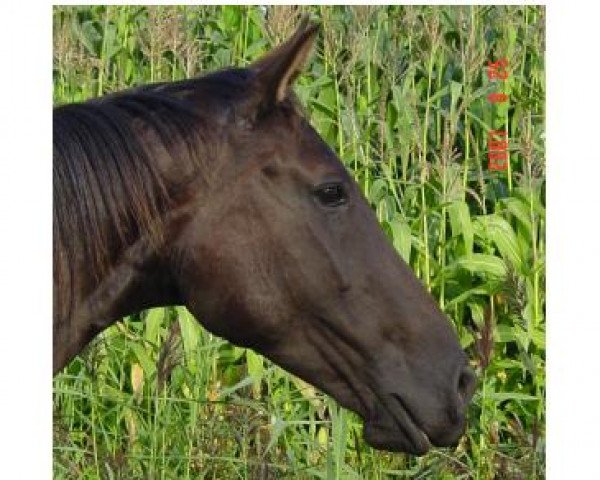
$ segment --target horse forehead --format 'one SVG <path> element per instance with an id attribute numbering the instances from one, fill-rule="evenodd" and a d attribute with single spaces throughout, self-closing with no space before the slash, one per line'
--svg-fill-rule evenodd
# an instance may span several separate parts
<path id="1" fill-rule="evenodd" d="M 345 170 L 341 162 L 337 156 L 319 136 L 315 141 L 300 146 L 299 162 L 301 166 L 313 172 L 328 172 L 334 174 L 343 174 Z"/>
<path id="2" fill-rule="evenodd" d="M 324 171 L 328 171 L 332 173 L 340 173 L 345 171 L 343 166 L 336 154 L 310 124 L 304 118 L 298 126 L 295 137 L 297 142 L 294 147 L 296 150 L 296 158 L 299 165 L 312 172 Z"/>
<path id="3" fill-rule="evenodd" d="M 248 152 L 252 151 L 254 156 L 265 162 L 272 158 L 278 158 L 285 163 L 292 162 L 303 169 L 313 173 L 327 172 L 333 174 L 342 174 L 346 171 L 342 163 L 335 153 L 302 114 L 295 114 L 289 117 L 276 115 L 263 124 L 258 135 L 254 133 L 248 136 L 246 131 L 243 136 L 244 140 L 241 147 Z"/>

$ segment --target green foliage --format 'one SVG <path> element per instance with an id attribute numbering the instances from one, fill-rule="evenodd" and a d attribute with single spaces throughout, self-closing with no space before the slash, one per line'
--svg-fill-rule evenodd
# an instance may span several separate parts
<path id="1" fill-rule="evenodd" d="M 545 218 L 544 135 L 545 95 L 544 70 L 544 7 L 423 7 L 381 6 L 375 7 L 303 6 L 324 25 L 313 61 L 295 89 L 319 132 L 338 153 L 359 184 L 394 246 L 419 276 L 454 323 L 481 381 L 470 411 L 468 431 L 456 450 L 436 449 L 421 459 L 375 451 L 362 442 L 360 421 L 324 395 L 252 352 L 237 348 L 203 330 L 184 308 L 162 308 L 136 315 L 107 330 L 54 380 L 54 474 L 56 478 L 316 478 L 329 479 L 440 478 L 539 478 L 544 476 L 545 372 Z M 299 14 L 296 7 L 87 6 L 54 8 L 54 102 L 60 105 L 151 81 L 180 79 L 231 64 L 245 65 L 293 31 Z M 486 153 L 487 129 L 508 130 L 510 167 L 506 172 L 488 172 Z M 489 81 L 484 71 L 488 61 L 507 57 L 511 76 L 502 84 Z M 511 95 L 508 105 L 489 104 L 487 95 L 500 90 Z"/>

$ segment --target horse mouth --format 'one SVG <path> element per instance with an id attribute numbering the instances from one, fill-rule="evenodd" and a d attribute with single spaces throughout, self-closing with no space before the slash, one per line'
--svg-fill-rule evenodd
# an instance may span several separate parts
<path id="1" fill-rule="evenodd" d="M 405 429 L 416 451 L 421 453 L 415 453 L 420 455 L 425 453 L 433 446 L 427 434 L 418 424 L 415 418 L 399 394 L 392 394 L 391 396 L 395 399 L 399 408 L 397 408 L 395 418 L 399 425 L 405 425 Z M 398 416 L 403 416 L 399 421 L 397 418 Z"/>
<path id="2" fill-rule="evenodd" d="M 433 445 L 428 435 L 419 425 L 400 395 L 393 393 L 384 399 L 380 398 L 381 402 L 380 407 L 369 420 L 365 421 L 365 440 L 376 449 L 403 452 L 419 456 L 424 455 Z"/>

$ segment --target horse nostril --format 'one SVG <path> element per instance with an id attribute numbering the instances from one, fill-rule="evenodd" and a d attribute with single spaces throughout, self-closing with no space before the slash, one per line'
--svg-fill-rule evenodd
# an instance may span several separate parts
<path id="1" fill-rule="evenodd" d="M 467 366 L 464 366 L 461 371 L 458 380 L 458 393 L 461 400 L 465 406 L 470 400 L 474 392 L 476 380 L 476 376 L 471 368 Z"/>

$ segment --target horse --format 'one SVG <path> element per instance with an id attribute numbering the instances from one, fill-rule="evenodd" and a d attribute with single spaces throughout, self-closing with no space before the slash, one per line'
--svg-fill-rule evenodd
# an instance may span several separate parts
<path id="1" fill-rule="evenodd" d="M 239 346 L 250 348 L 326 393 L 362 418 L 365 442 L 377 449 L 423 455 L 433 446 L 455 446 L 465 430 L 467 409 L 477 382 L 451 323 L 406 263 L 395 252 L 359 188 L 338 157 L 310 125 L 293 90 L 293 82 L 306 64 L 320 27 L 304 17 L 294 35 L 246 68 L 227 68 L 186 80 L 149 84 L 53 109 L 53 367 L 55 375 L 101 331 L 124 317 L 152 307 L 184 305 L 207 330 Z"/>

